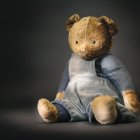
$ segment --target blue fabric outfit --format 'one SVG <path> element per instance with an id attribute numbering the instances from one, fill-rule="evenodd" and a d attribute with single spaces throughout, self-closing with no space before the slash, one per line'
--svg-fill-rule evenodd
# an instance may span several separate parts
<path id="1" fill-rule="evenodd" d="M 108 95 L 113 96 L 116 100 L 116 107 L 118 112 L 118 116 L 117 121 L 120 122 L 128 121 L 132 121 L 136 119 L 136 116 L 130 111 L 123 106 L 123 102 L 121 94 L 123 90 L 135 89 L 131 81 L 131 78 L 127 70 L 120 60 L 114 55 L 109 53 L 105 55 L 98 58 L 92 59 L 94 60 L 87 61 L 83 59 L 79 56 L 73 54 L 67 64 L 60 84 L 58 92 L 64 92 L 64 99 L 62 100 L 57 100 L 53 101 L 53 104 L 58 108 L 59 112 L 59 116 L 61 121 L 68 121 L 66 120 L 75 121 L 84 121 L 89 120 L 89 122 L 93 122 L 95 120 L 94 115 L 91 108 L 91 103 L 95 97 L 103 95 Z"/>

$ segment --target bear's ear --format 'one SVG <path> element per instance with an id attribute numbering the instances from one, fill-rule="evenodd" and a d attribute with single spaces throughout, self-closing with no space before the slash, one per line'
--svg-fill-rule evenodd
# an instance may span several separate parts
<path id="1" fill-rule="evenodd" d="M 99 17 L 100 20 L 107 25 L 107 29 L 108 28 L 111 35 L 111 36 L 115 36 L 113 35 L 117 34 L 118 30 L 117 26 L 112 19 L 109 18 L 105 16 L 103 16 Z"/>
<path id="2" fill-rule="evenodd" d="M 66 30 L 68 30 L 69 32 L 70 28 L 74 25 L 74 23 L 79 21 L 80 19 L 80 18 L 79 14 L 74 14 L 67 19 L 69 20 L 66 20 L 65 24 Z"/>

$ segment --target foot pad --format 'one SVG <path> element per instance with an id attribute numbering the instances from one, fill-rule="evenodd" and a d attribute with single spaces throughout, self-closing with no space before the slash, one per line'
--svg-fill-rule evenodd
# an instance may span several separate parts
<path id="1" fill-rule="evenodd" d="M 51 102 L 46 99 L 43 98 L 39 100 L 38 103 L 37 107 L 39 114 L 45 122 L 49 123 L 53 122 L 57 122 L 58 116 L 58 112 L 56 108 Z"/>
<path id="2" fill-rule="evenodd" d="M 115 97 L 109 96 L 99 96 L 95 98 L 92 102 L 92 110 L 96 120 L 101 124 L 111 124 L 115 122 L 117 117 L 116 102 L 114 98 Z"/>

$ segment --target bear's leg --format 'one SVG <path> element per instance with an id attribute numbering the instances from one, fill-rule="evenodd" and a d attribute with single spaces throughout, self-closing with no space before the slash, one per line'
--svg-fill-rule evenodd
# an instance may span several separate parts
<path id="1" fill-rule="evenodd" d="M 117 113 L 117 122 L 121 123 L 126 122 L 132 122 L 136 121 L 136 116 L 133 112 L 128 109 L 123 105 L 118 102 L 116 103 Z"/>
<path id="2" fill-rule="evenodd" d="M 101 124 L 113 124 L 116 120 L 117 116 L 116 103 L 115 98 L 111 96 L 105 95 L 107 96 L 99 96 L 95 98 L 94 99 L 91 103 L 92 109 L 92 111 L 96 120 Z"/>
<path id="3" fill-rule="evenodd" d="M 58 121 L 61 122 L 65 122 L 70 120 L 71 118 L 69 112 L 61 105 L 57 103 L 53 103 L 56 107 L 58 111 Z"/>
<path id="4" fill-rule="evenodd" d="M 37 107 L 39 114 L 45 122 L 49 123 L 53 122 L 57 122 L 58 118 L 58 111 L 55 105 L 54 105 L 49 101 L 46 99 L 43 98 L 39 100 L 38 103 Z"/>
<path id="5" fill-rule="evenodd" d="M 57 103 L 52 103 L 46 99 L 40 99 L 38 102 L 38 107 L 37 105 L 38 111 L 43 120 L 48 123 L 55 122 L 65 122 L 70 120 L 71 118 L 67 110 L 61 105 Z"/>

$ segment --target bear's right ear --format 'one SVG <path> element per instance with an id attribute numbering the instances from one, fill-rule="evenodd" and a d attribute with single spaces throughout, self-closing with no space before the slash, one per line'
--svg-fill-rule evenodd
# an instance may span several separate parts
<path id="1" fill-rule="evenodd" d="M 74 24 L 75 23 L 79 21 L 80 19 L 80 18 L 79 14 L 74 14 L 67 19 L 69 20 L 66 20 L 65 24 L 66 30 L 68 30 L 69 32 L 70 29 Z"/>

